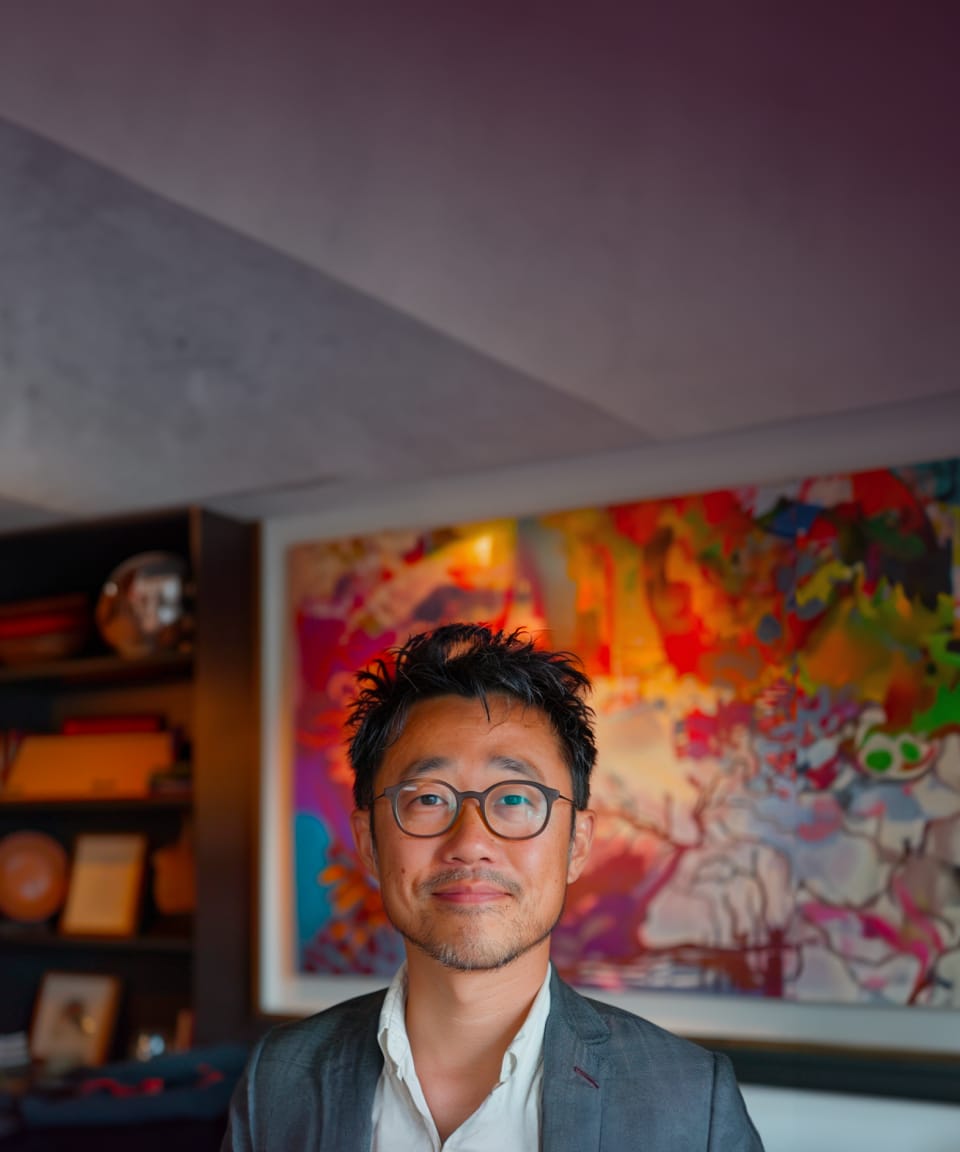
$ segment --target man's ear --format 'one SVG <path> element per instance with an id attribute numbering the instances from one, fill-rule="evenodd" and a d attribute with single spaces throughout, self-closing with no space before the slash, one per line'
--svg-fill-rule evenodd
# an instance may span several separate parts
<path id="1" fill-rule="evenodd" d="M 574 882 L 581 874 L 589 856 L 595 828 L 596 814 L 591 810 L 575 811 L 575 820 L 573 836 L 570 845 L 568 863 L 567 884 Z"/>
<path id="2" fill-rule="evenodd" d="M 357 851 L 367 871 L 374 876 L 378 876 L 378 865 L 376 847 L 372 827 L 372 814 L 370 810 L 355 809 L 351 814 L 351 823 L 354 840 Z"/>

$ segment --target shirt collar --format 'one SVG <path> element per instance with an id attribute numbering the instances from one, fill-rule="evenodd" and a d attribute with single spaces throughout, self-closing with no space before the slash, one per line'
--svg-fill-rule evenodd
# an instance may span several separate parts
<path id="1" fill-rule="evenodd" d="M 387 991 L 380 1013 L 378 1032 L 378 1041 L 385 1060 L 389 1061 L 399 1079 L 403 1079 L 411 1057 L 405 1022 L 405 1008 L 408 983 L 406 962 L 404 962 L 393 977 Z"/>

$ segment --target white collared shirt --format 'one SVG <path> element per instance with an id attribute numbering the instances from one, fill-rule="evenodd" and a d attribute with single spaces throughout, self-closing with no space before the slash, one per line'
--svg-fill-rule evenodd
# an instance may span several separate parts
<path id="1" fill-rule="evenodd" d="M 541 1090 L 543 1075 L 543 1037 L 550 1006 L 550 968 L 521 1028 L 505 1052 L 498 1082 L 477 1110 L 442 1143 L 415 1070 L 405 1025 L 407 974 L 404 964 L 391 982 L 380 1014 L 378 1040 L 385 1059 L 373 1105 L 373 1135 L 371 1152 L 453 1152 L 488 1152 L 492 1149 L 535 1149 L 539 1147 Z"/>

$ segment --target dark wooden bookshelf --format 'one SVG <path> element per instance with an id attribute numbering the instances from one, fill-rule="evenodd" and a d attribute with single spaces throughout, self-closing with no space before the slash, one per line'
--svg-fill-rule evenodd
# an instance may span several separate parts
<path id="1" fill-rule="evenodd" d="M 34 664 L 16 664 L 0 666 L 0 687 L 19 687 L 40 686 L 60 688 L 120 685 L 125 683 L 158 682 L 168 679 L 187 679 L 192 675 L 194 661 L 192 651 L 170 651 L 134 659 L 110 654 L 100 654 Z"/>
<path id="2" fill-rule="evenodd" d="M 193 938 L 189 931 L 179 927 L 177 931 L 152 930 L 132 936 L 103 936 L 65 935 L 48 928 L 2 923 L 0 927 L 0 952 L 6 949 L 66 951 L 79 950 L 181 953 L 187 956 L 193 952 Z"/>
<path id="3" fill-rule="evenodd" d="M 132 660 L 107 651 L 92 622 L 87 647 L 77 656 L 28 664 L 0 665 L 0 730 L 14 734 L 59 732 L 66 718 L 160 713 L 185 738 L 192 769 L 191 786 L 128 799 L 103 795 L 68 800 L 0 795 L 0 837 L 25 829 L 50 835 L 69 852 L 77 836 L 87 833 L 139 833 L 149 841 L 141 930 L 130 937 L 68 936 L 57 932 L 55 922 L 29 926 L 0 919 L 0 1033 L 27 1029 L 44 971 L 59 970 L 115 974 L 122 984 L 124 1006 L 114 1046 L 122 1052 L 139 1027 L 172 1026 L 178 1009 L 194 1008 L 197 1044 L 249 1038 L 261 1030 L 251 1010 L 252 814 L 257 757 L 256 624 L 257 528 L 200 509 L 182 508 L 129 517 L 59 524 L 0 535 L 0 605 L 82 593 L 92 609 L 114 568 L 140 552 L 169 551 L 185 559 L 193 624 L 182 648 Z M 197 907 L 193 916 L 166 918 L 153 905 L 152 853 L 177 841 L 189 823 L 193 830 Z"/>
<path id="4" fill-rule="evenodd" d="M 122 812 L 143 813 L 158 811 L 174 811 L 191 809 L 193 802 L 192 792 L 159 793 L 140 798 L 128 798 L 100 797 L 64 799 L 47 799 L 14 797 L 6 798 L 0 791 L 0 816 L 5 813 L 31 814 L 60 813 L 88 813 L 92 814 Z"/>

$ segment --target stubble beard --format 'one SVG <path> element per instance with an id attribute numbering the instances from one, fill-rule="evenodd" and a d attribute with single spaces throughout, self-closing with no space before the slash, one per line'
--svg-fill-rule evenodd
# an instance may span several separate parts
<path id="1" fill-rule="evenodd" d="M 563 902 L 552 920 L 538 924 L 527 915 L 512 925 L 507 939 L 503 939 L 497 931 L 509 917 L 509 909 L 467 907 L 459 908 L 451 907 L 444 912 L 440 923 L 425 924 L 421 930 L 393 913 L 385 903 L 386 914 L 395 928 L 409 945 L 449 969 L 462 972 L 498 970 L 510 964 L 548 939 L 562 916 Z M 522 889 L 491 873 L 478 877 L 476 873 L 448 872 L 421 886 L 420 894 L 429 900 L 436 888 L 471 876 L 502 884 L 512 900 L 520 900 Z M 491 930 L 492 939 L 486 936 L 487 927 Z"/>
<path id="2" fill-rule="evenodd" d="M 395 925 L 405 940 L 424 954 L 450 969 L 463 972 L 482 971 L 491 971 L 503 968 L 540 944 L 550 936 L 560 916 L 534 938 L 522 937 L 510 942 L 488 941 L 471 936 L 454 942 L 431 933 L 416 935 Z M 467 913 L 479 920 L 481 914 Z M 482 931 L 482 927 L 478 924 L 475 931 Z"/>

